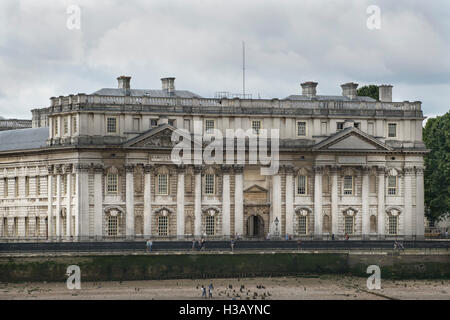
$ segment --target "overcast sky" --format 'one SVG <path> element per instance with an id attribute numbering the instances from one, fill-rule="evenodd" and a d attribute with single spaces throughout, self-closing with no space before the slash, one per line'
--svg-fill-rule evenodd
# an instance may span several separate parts
<path id="1" fill-rule="evenodd" d="M 116 76 L 130 75 L 132 88 L 160 89 L 160 77 L 176 76 L 176 88 L 192 91 L 206 97 L 213 97 L 216 91 L 242 92 L 242 40 L 246 47 L 246 92 L 262 98 L 283 98 L 291 94 L 301 94 L 300 82 L 318 81 L 318 94 L 341 95 L 341 83 L 353 81 L 360 84 L 393 84 L 393 101 L 421 101 L 425 116 L 441 115 L 450 109 L 450 1 L 382 1 L 378 0 L 306 1 L 260 1 L 164 0 L 160 1 L 80 0 L 0 0 L 0 116 L 8 118 L 31 118 L 30 109 L 49 106 L 49 97 L 80 93 L 91 93 L 101 88 L 117 86 Z M 378 5 L 381 13 L 380 29 L 370 30 L 366 25 L 370 15 L 366 11 L 369 5 Z M 69 5 L 78 5 L 81 11 L 80 29 L 67 29 L 67 20 L 72 16 L 66 12 Z"/>

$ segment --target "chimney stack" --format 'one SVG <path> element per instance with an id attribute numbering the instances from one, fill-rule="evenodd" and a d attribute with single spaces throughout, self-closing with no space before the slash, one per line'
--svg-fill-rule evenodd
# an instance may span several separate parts
<path id="1" fill-rule="evenodd" d="M 310 82 L 307 82 L 301 83 L 302 91 L 302 95 L 312 98 L 316 96 L 316 88 L 318 83 L 309 81 Z"/>
<path id="2" fill-rule="evenodd" d="M 357 89 L 358 85 L 357 83 L 349 82 L 351 83 L 346 83 L 341 85 L 342 91 L 342 95 L 350 99 L 354 99 L 357 95 Z"/>
<path id="3" fill-rule="evenodd" d="M 125 91 L 125 95 L 130 95 L 130 83 L 131 77 L 127 76 L 121 76 L 117 78 L 118 82 L 118 88 L 120 89 L 124 89 Z"/>
<path id="4" fill-rule="evenodd" d="M 174 95 L 175 91 L 175 77 L 167 77 L 165 78 L 161 78 L 162 86 L 162 90 L 167 92 L 170 95 Z"/>
<path id="5" fill-rule="evenodd" d="M 379 88 L 379 100 L 382 102 L 392 102 L 392 85 L 380 85 Z"/>

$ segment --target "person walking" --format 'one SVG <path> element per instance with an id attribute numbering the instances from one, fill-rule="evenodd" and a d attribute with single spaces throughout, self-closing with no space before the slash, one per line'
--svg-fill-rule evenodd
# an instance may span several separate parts
<path id="1" fill-rule="evenodd" d="M 231 244 L 231 251 L 234 252 L 234 246 L 235 244 L 234 239 L 231 239 L 230 246 Z"/>
<path id="2" fill-rule="evenodd" d="M 150 249 L 150 240 L 149 238 L 146 242 L 146 252 L 149 253 Z"/>
<path id="3" fill-rule="evenodd" d="M 152 249 L 153 243 L 151 239 L 149 239 L 149 251 L 152 252 Z"/>
<path id="4" fill-rule="evenodd" d="M 209 298 L 212 299 L 213 297 L 213 285 L 211 282 L 208 288 Z"/>
<path id="5" fill-rule="evenodd" d="M 205 299 L 207 298 L 206 293 L 206 289 L 204 285 L 203 284 L 201 288 L 202 292 L 202 298 L 206 298 Z"/>
<path id="6" fill-rule="evenodd" d="M 192 251 L 196 250 L 195 249 L 196 244 L 196 240 L 194 239 L 193 238 L 192 245 Z"/>
<path id="7" fill-rule="evenodd" d="M 331 240 L 335 241 L 333 240 L 335 240 L 335 235 L 333 233 L 331 236 Z"/>

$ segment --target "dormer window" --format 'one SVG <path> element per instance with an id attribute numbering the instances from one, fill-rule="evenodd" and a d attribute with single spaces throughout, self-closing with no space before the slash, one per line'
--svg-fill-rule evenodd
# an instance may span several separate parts
<path id="1" fill-rule="evenodd" d="M 336 123 L 337 127 L 337 131 L 340 131 L 344 129 L 344 122 L 338 122 Z"/>
<path id="2" fill-rule="evenodd" d="M 157 119 L 150 119 L 150 128 L 158 127 L 157 126 Z"/>

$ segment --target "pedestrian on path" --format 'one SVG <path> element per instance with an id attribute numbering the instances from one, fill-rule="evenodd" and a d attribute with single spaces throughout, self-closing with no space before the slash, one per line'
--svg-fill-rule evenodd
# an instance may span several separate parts
<path id="1" fill-rule="evenodd" d="M 207 298 L 206 293 L 206 289 L 204 285 L 203 284 L 201 288 L 202 292 L 202 298 L 206 298 L 205 299 Z"/>
<path id="2" fill-rule="evenodd" d="M 213 298 L 213 285 L 211 282 L 208 288 L 209 296 L 210 300 L 211 299 Z"/>

